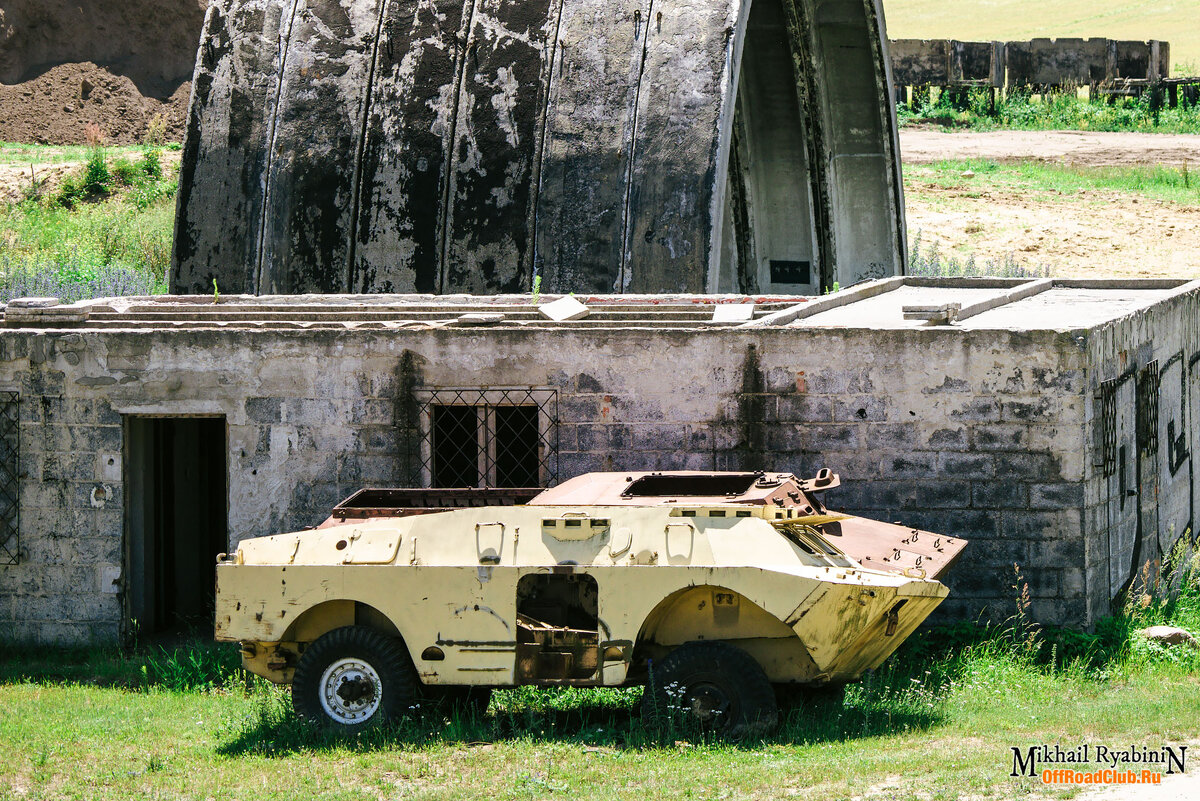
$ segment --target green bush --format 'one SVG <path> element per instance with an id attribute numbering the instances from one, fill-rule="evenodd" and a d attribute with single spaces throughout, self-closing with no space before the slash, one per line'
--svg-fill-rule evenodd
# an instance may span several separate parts
<path id="1" fill-rule="evenodd" d="M 161 179 L 163 175 L 159 151 L 157 148 L 148 148 L 144 153 L 140 163 L 140 167 L 143 174 L 150 179 L 156 181 Z"/>
<path id="2" fill-rule="evenodd" d="M 54 201 L 59 205 L 66 208 L 70 208 L 77 202 L 83 198 L 84 192 L 79 180 L 72 176 L 65 176 L 61 182 L 58 190 L 54 197 Z"/>
<path id="3" fill-rule="evenodd" d="M 112 177 L 108 168 L 105 152 L 102 148 L 98 147 L 92 150 L 82 174 L 81 183 L 84 192 L 91 197 L 102 197 L 108 193 L 109 185 Z"/>

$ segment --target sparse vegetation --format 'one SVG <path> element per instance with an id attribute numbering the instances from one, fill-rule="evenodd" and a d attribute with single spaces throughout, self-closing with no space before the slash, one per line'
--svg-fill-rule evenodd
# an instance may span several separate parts
<path id="1" fill-rule="evenodd" d="M 982 159 L 962 161 L 945 161 L 927 165 L 907 165 L 905 169 L 906 189 L 919 189 L 924 185 L 935 185 L 941 187 L 980 184 L 1027 193 L 1038 193 L 1069 197 L 1088 190 L 1103 190 L 1134 194 L 1156 200 L 1200 206 L 1200 182 L 1196 173 L 1196 165 L 1182 164 L 1177 166 L 1149 164 L 1134 166 L 1079 166 L 1069 163 L 1050 163 L 1027 161 L 1005 163 Z"/>
<path id="2" fill-rule="evenodd" d="M 650 733 L 636 719 L 641 689 L 523 688 L 494 692 L 489 707 L 428 702 L 405 721 L 347 739 L 307 726 L 293 715 L 287 690 L 246 675 L 237 666 L 236 648 L 205 644 L 124 654 L 113 650 L 0 652 L 0 796 L 117 798 L 159 796 L 251 798 L 538 797 L 561 792 L 604 798 L 746 797 L 771 799 L 798 792 L 820 800 L 853 796 L 992 797 L 1044 791 L 1035 779 L 1010 779 L 1011 747 L 1044 743 L 1177 744 L 1200 736 L 1200 697 L 1195 693 L 1200 651 L 1149 643 L 1134 632 L 1160 622 L 1200 630 L 1200 577 L 1197 560 L 1177 549 L 1165 580 L 1156 580 L 1157 566 L 1147 566 L 1127 604 L 1090 633 L 1042 628 L 1029 623 L 1028 595 L 1019 571 L 1013 572 L 1014 609 L 1005 626 L 962 624 L 928 629 L 909 639 L 891 661 L 844 696 L 804 697 L 784 708 L 780 730 L 762 742 L 723 742 L 679 728 Z"/>
<path id="3" fill-rule="evenodd" d="M 909 242 L 909 275 L 921 277 L 979 277 L 1034 278 L 1050 277 L 1054 272 L 1048 265 L 1029 265 L 1019 261 L 1010 253 L 991 258 L 985 258 L 981 264 L 973 253 L 961 258 L 952 254 L 943 253 L 936 239 L 927 245 L 922 242 L 922 232 L 918 230 Z"/>
<path id="4" fill-rule="evenodd" d="M 74 149 L 67 154 L 87 157 L 82 169 L 64 176 L 54 188 L 33 180 L 22 201 L 0 208 L 0 302 L 19 296 L 50 295 L 67 302 L 98 296 L 163 293 L 166 289 L 166 272 L 169 263 L 177 183 L 173 171 L 165 171 L 157 148 L 122 148 L 110 151 L 97 144 L 82 153 Z M 20 146 L 4 146 L 0 148 L 0 161 L 42 157 L 38 149 Z"/>
<path id="5" fill-rule="evenodd" d="M 964 93 L 940 92 L 935 88 L 930 91 L 925 102 L 913 109 L 901 104 L 897 109 L 900 124 L 929 123 L 979 130 L 997 129 L 1121 131 L 1200 134 L 1200 106 L 1181 104 L 1176 108 L 1156 108 L 1148 94 L 1140 98 L 1120 98 L 1111 103 L 1101 99 L 1094 102 L 1072 91 L 1039 95 L 1016 93 L 998 97 L 993 105 L 986 89 L 974 89 Z"/>

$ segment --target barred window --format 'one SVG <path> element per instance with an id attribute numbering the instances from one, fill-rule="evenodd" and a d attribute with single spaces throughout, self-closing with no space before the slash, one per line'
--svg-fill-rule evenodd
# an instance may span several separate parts
<path id="1" fill-rule="evenodd" d="M 421 405 L 422 447 L 422 467 L 424 476 L 430 487 L 489 487 L 504 488 L 549 486 L 557 481 L 558 466 L 557 427 L 557 394 L 554 389 L 445 389 L 417 391 Z"/>

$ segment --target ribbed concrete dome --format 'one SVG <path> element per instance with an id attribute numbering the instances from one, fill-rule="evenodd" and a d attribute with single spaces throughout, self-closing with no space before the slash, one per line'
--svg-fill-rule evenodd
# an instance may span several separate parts
<path id="1" fill-rule="evenodd" d="M 223 292 L 527 292 L 538 274 L 543 291 L 623 292 L 710 291 L 805 293 L 903 271 L 902 201 L 882 21 L 878 0 L 563 0 L 214 0 L 201 41 L 183 163 L 173 282 L 175 292 L 211 292 L 214 278 Z"/>

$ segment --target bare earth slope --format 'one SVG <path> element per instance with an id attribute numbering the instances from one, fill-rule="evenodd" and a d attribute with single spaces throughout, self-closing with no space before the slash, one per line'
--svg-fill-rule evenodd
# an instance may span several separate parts
<path id="1" fill-rule="evenodd" d="M 1200 206 L 1156 200 L 1136 193 L 1094 189 L 1066 193 L 1048 189 L 1030 190 L 991 180 L 988 174 L 964 175 L 949 184 L 924 164 L 948 160 L 985 159 L 996 161 L 1036 160 L 1091 167 L 1157 164 L 1200 167 L 1200 136 L 1106 133 L 1000 131 L 984 133 L 954 133 L 906 129 L 901 132 L 901 148 L 905 164 L 906 215 L 910 238 L 919 232 L 924 247 L 936 241 L 941 251 L 962 258 L 973 253 L 980 263 L 1010 254 L 1025 265 L 1050 265 L 1060 276 L 1200 277 Z"/>
<path id="2" fill-rule="evenodd" d="M 85 126 L 94 122 L 112 143 L 139 142 L 151 117 L 161 112 L 168 120 L 168 137 L 181 138 L 191 75 L 207 0 L 95 0 L 85 3 L 74 0 L 0 0 L 0 141 L 57 144 L 83 143 Z"/>
<path id="3" fill-rule="evenodd" d="M 143 93 L 162 98 L 171 96 L 180 83 L 191 77 L 207 0 L 35 0 L 0 0 L 0 83 L 13 84 L 33 79 L 50 67 L 62 64 L 92 62 L 131 79 Z"/>

